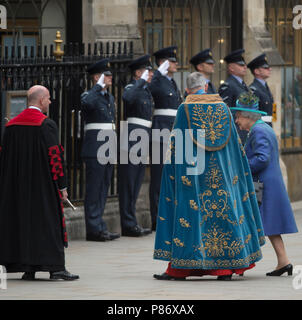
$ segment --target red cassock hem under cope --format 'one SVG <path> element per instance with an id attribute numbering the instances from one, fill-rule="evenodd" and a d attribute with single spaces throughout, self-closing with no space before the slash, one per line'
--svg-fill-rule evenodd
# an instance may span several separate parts
<path id="1" fill-rule="evenodd" d="M 251 269 L 256 266 L 255 265 L 254 263 L 252 264 L 248 267 L 240 269 L 213 269 L 209 270 L 199 269 L 180 269 L 172 268 L 171 266 L 171 262 L 170 262 L 166 271 L 167 274 L 174 277 L 178 277 L 181 278 L 191 276 L 200 276 L 209 275 L 216 276 L 231 275 L 234 273 L 238 274 L 242 274 L 247 270 Z"/>

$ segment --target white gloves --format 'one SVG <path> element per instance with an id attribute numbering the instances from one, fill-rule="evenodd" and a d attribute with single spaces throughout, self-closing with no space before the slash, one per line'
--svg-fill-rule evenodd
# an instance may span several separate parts
<path id="1" fill-rule="evenodd" d="M 149 70 L 145 70 L 141 76 L 141 80 L 142 79 L 146 81 L 148 80 L 149 76 Z"/>
<path id="2" fill-rule="evenodd" d="M 104 74 L 102 74 L 97 83 L 99 85 L 104 89 L 106 85 L 105 86 L 104 78 Z"/>
<path id="3" fill-rule="evenodd" d="M 159 72 L 164 76 L 166 76 L 168 74 L 168 70 L 170 65 L 168 60 L 167 60 L 163 63 L 162 63 L 158 69 Z"/>

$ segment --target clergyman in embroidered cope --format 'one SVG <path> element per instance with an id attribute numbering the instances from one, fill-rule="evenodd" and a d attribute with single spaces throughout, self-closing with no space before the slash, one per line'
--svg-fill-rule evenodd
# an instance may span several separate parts
<path id="1" fill-rule="evenodd" d="M 200 144 L 196 138 L 196 134 L 191 135 L 193 142 L 193 150 L 196 154 L 197 148 L 205 148 L 205 169 L 203 173 L 198 175 L 187 175 L 187 169 L 196 166 L 195 162 L 180 164 L 175 163 L 175 154 L 176 150 L 175 135 L 171 134 L 167 156 L 171 161 L 165 163 L 162 177 L 155 243 L 154 259 L 169 261 L 172 268 L 179 269 L 193 269 L 206 270 L 205 274 L 218 274 L 222 270 L 231 270 L 231 274 L 237 270 L 248 269 L 262 258 L 260 246 L 266 243 L 250 170 L 244 149 L 240 141 L 231 113 L 218 95 L 195 94 L 188 96 L 185 102 L 179 107 L 173 129 L 180 129 L 184 134 L 185 129 L 192 129 L 196 133 L 198 129 L 205 129 L 204 144 Z"/>

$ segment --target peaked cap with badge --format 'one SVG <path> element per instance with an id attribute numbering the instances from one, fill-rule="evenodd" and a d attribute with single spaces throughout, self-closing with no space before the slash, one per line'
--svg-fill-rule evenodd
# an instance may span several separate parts
<path id="1" fill-rule="evenodd" d="M 99 73 L 103 73 L 108 76 L 112 75 L 112 74 L 110 66 L 110 59 L 109 59 L 105 58 L 107 59 L 102 59 L 91 65 L 87 67 L 87 72 L 91 75 Z"/>
<path id="2" fill-rule="evenodd" d="M 213 59 L 213 55 L 211 49 L 205 49 L 192 57 L 189 62 L 193 65 L 196 66 L 201 63 L 205 63 L 214 64 L 215 62 Z"/>

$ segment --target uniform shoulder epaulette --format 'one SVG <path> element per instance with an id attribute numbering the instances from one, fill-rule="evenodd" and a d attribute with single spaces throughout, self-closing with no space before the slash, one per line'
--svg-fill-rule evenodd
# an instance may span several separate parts
<path id="1" fill-rule="evenodd" d="M 228 82 L 224 82 L 220 87 L 219 90 L 224 90 L 228 88 L 229 87 L 229 83 Z"/>
<path id="2" fill-rule="evenodd" d="M 81 98 L 83 98 L 89 93 L 86 91 L 81 94 Z"/>
<path id="3" fill-rule="evenodd" d="M 129 84 L 124 88 L 125 90 L 130 88 L 134 86 L 133 84 Z"/>

